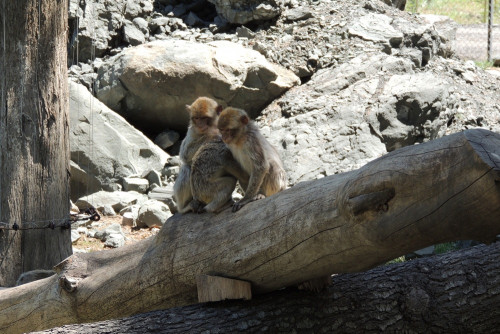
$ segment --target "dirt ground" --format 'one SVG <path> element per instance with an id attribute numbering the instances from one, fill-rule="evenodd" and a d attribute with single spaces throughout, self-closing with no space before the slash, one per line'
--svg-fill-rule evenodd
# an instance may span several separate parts
<path id="1" fill-rule="evenodd" d="M 159 232 L 159 228 L 135 228 L 122 224 L 122 216 L 118 215 L 114 216 L 101 216 L 101 219 L 97 223 L 95 227 L 96 230 L 102 230 L 114 223 L 119 223 L 126 238 L 125 245 L 132 244 L 155 235 Z M 113 249 L 104 246 L 104 242 L 96 238 L 89 237 L 84 234 L 80 234 L 80 238 L 73 245 L 73 253 L 82 252 L 90 252 Z"/>

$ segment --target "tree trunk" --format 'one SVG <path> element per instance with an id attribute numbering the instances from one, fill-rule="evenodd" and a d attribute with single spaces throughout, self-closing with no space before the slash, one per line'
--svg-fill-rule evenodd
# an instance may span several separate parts
<path id="1" fill-rule="evenodd" d="M 48 334 L 126 333 L 130 334 L 157 333 L 306 333 L 496 333 L 500 324 L 500 242 L 489 246 L 482 245 L 469 249 L 392 265 L 382 266 L 363 273 L 335 275 L 332 286 L 320 293 L 313 293 L 292 288 L 257 296 L 252 301 L 230 301 L 200 304 L 147 313 L 123 319 L 89 324 L 68 325 L 42 332 Z"/>
<path id="2" fill-rule="evenodd" d="M 55 267 L 59 275 L 4 291 L 0 295 L 0 329 L 12 333 L 48 328 L 70 323 L 90 322 L 121 317 L 152 310 L 196 303 L 196 276 L 203 274 L 224 276 L 251 282 L 253 293 L 267 292 L 331 274 L 366 270 L 401 255 L 433 244 L 462 239 L 492 241 L 500 231 L 500 135 L 486 130 L 471 130 L 419 145 L 400 149 L 370 163 L 359 170 L 302 183 L 268 198 L 248 204 L 235 214 L 227 210 L 219 214 L 175 215 L 168 220 L 155 238 L 112 251 L 73 255 Z"/>
<path id="3" fill-rule="evenodd" d="M 66 56 L 67 30 L 67 0 L 39 0 L 35 1 L 21 0 L 0 0 L 0 194 L 0 223 L 0 251 L 0 286 L 12 286 L 22 272 L 37 269 L 49 269 L 71 254 L 70 230 L 33 229 L 20 231 L 1 229 L 16 224 L 22 228 L 48 226 L 50 219 L 59 224 L 69 216 L 68 186 L 69 174 L 68 106 Z"/>

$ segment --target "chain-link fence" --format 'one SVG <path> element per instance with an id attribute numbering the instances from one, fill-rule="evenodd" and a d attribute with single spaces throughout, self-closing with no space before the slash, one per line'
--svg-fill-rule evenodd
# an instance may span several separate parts
<path id="1" fill-rule="evenodd" d="M 453 44 L 453 48 L 457 55 L 465 59 L 469 59 L 479 61 L 491 61 L 494 59 L 500 59 L 500 0 L 408 0 L 406 6 L 407 11 L 425 14 L 446 15 L 459 24 L 456 33 L 456 39 Z"/>

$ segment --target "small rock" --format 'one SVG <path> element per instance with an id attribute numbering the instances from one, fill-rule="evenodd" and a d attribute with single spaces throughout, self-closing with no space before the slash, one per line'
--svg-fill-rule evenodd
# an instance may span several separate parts
<path id="1" fill-rule="evenodd" d="M 107 238 L 104 245 L 106 247 L 117 248 L 123 246 L 125 243 L 125 238 L 123 234 L 117 233 L 112 233 L 114 234 L 110 234 Z"/>
<path id="2" fill-rule="evenodd" d="M 112 206 L 108 204 L 104 205 L 102 210 L 102 214 L 106 216 L 115 216 L 116 214 L 116 213 Z"/>
<path id="3" fill-rule="evenodd" d="M 165 166 L 180 166 L 182 163 L 179 156 L 172 156 L 168 158 L 166 163 Z"/>
<path id="4" fill-rule="evenodd" d="M 149 200 L 141 206 L 138 213 L 137 226 L 141 227 L 145 227 L 162 226 L 165 222 L 172 214 L 168 206 L 161 202 L 154 200 Z"/>
<path id="5" fill-rule="evenodd" d="M 163 169 L 162 174 L 168 178 L 169 177 L 174 175 L 178 175 L 180 170 L 180 167 L 178 166 L 168 166 Z"/>
<path id="6" fill-rule="evenodd" d="M 140 29 L 136 27 L 136 25 L 129 21 L 127 22 L 126 22 L 123 28 L 124 40 L 126 42 L 134 46 L 136 46 L 145 43 L 146 38 L 144 34 Z"/>
<path id="7" fill-rule="evenodd" d="M 148 180 L 140 178 L 136 178 L 126 177 L 127 178 L 123 178 L 123 189 L 126 191 L 135 191 L 139 193 L 146 193 L 149 186 L 149 184 Z"/>
<path id="8" fill-rule="evenodd" d="M 313 17 L 313 13 L 309 10 L 304 8 L 294 8 L 289 10 L 287 10 L 284 14 L 285 19 L 286 17 L 286 21 L 292 22 L 295 21 L 305 20 Z"/>
<path id="9" fill-rule="evenodd" d="M 79 240 L 81 236 L 79 232 L 76 230 L 71 230 L 71 242 L 74 243 Z"/>
<path id="10" fill-rule="evenodd" d="M 426 256 L 430 256 L 434 254 L 435 247 L 434 246 L 430 246 L 416 251 L 414 252 L 417 256 L 422 257 Z"/>
<path id="11" fill-rule="evenodd" d="M 179 139 L 180 137 L 179 133 L 175 131 L 170 130 L 161 133 L 155 138 L 154 143 L 160 147 L 165 150 L 170 147 L 174 145 Z"/>
<path id="12" fill-rule="evenodd" d="M 250 39 L 255 37 L 255 33 L 249 29 L 243 26 L 236 28 L 236 33 L 238 37 L 242 38 L 246 38 Z"/>
<path id="13" fill-rule="evenodd" d="M 135 227 L 136 225 L 133 213 L 131 212 L 125 212 L 122 217 L 122 225 L 127 226 Z"/>
<path id="14" fill-rule="evenodd" d="M 115 223 L 102 230 L 103 231 L 96 231 L 95 236 L 95 238 L 99 239 L 102 241 L 106 241 L 110 235 L 117 234 L 121 234 L 124 238 L 124 235 L 121 228 L 121 224 Z"/>
<path id="15" fill-rule="evenodd" d="M 198 26 L 202 26 L 204 25 L 204 21 L 199 18 L 195 13 L 191 12 L 190 11 L 185 21 L 188 26 L 193 26 L 191 27 Z"/>

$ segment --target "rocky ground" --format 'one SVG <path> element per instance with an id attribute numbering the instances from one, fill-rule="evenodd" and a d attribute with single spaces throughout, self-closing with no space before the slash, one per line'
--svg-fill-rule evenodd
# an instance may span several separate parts
<path id="1" fill-rule="evenodd" d="M 197 1 L 143 0 L 130 4 L 120 0 L 106 6 L 101 0 L 89 1 L 81 8 L 79 2 L 72 0 L 70 4 L 70 55 L 69 59 L 72 168 L 71 173 L 71 197 L 80 208 L 92 205 L 103 211 L 105 204 L 114 208 L 91 227 L 80 226 L 80 239 L 75 242 L 75 252 L 109 248 L 104 238 L 93 240 L 96 232 L 113 227 L 109 234 L 121 235 L 115 245 L 131 243 L 156 233 L 157 221 L 165 221 L 176 210 L 171 198 L 171 190 L 179 169 L 178 148 L 187 124 L 184 107 L 200 95 L 211 96 L 224 106 L 229 105 L 246 109 L 257 122 L 263 133 L 279 151 L 287 171 L 289 187 L 304 181 L 353 170 L 399 147 L 416 144 L 475 127 L 500 132 L 499 78 L 497 69 L 485 71 L 473 62 L 459 59 L 453 51 L 457 25 L 447 18 L 410 14 L 375 0 L 355 1 L 311 0 L 305 1 L 283 0 L 258 10 L 234 14 L 224 0 Z M 132 228 L 129 223 L 117 226 L 125 215 L 142 228 Z M 99 194 L 99 199 L 89 203 L 83 196 Z M 159 200 L 164 203 L 153 209 L 144 208 Z M 146 212 L 160 213 L 152 222 Z"/>
<path id="2" fill-rule="evenodd" d="M 145 228 L 141 228 L 129 226 L 122 223 L 123 217 L 119 215 L 114 216 L 102 216 L 100 221 L 93 223 L 90 228 L 83 233 L 79 233 L 79 236 L 77 240 L 73 242 L 73 253 L 99 251 L 113 249 L 114 247 L 107 246 L 105 241 L 91 236 L 88 232 L 93 231 L 91 230 L 103 231 L 115 224 L 120 224 L 125 240 L 124 245 L 132 244 L 155 235 L 159 232 L 159 227 Z"/>

